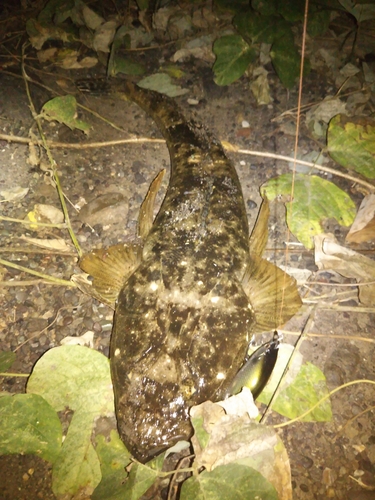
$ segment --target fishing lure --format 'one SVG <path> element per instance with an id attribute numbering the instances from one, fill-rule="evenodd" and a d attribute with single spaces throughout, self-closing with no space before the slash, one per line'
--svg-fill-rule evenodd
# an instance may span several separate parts
<path id="1" fill-rule="evenodd" d="M 237 394 L 244 386 L 248 387 L 251 391 L 255 400 L 263 390 L 267 383 L 271 375 L 276 363 L 278 354 L 278 349 L 281 338 L 277 331 L 275 331 L 272 340 L 263 344 L 250 355 L 245 361 L 243 365 L 237 373 L 226 392 L 225 397 Z"/>

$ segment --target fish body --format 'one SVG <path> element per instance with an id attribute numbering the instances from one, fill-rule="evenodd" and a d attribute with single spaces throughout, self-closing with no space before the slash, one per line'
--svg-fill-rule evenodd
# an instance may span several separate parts
<path id="1" fill-rule="evenodd" d="M 212 139 L 203 127 L 186 121 L 173 102 L 164 96 L 134 89 L 126 83 L 127 93 L 153 117 L 166 139 L 171 159 L 171 173 L 169 185 L 163 204 L 144 243 L 142 262 L 121 290 L 118 300 L 111 342 L 111 364 L 120 433 L 128 447 L 137 458 L 143 460 L 181 439 L 187 439 L 192 432 L 188 411 L 191 406 L 209 399 L 217 400 L 223 394 L 228 383 L 236 373 L 238 360 L 245 356 L 254 315 L 250 302 L 243 289 L 241 281 L 249 264 L 249 237 L 247 216 L 240 183 L 234 167 L 225 154 L 220 144 Z"/>
<path id="2" fill-rule="evenodd" d="M 272 275 L 282 271 L 250 253 L 248 224 L 243 196 L 236 170 L 225 154 L 220 143 L 199 124 L 185 119 L 172 99 L 160 94 L 144 90 L 129 82 L 115 80 L 107 83 L 105 92 L 129 98 L 143 108 L 154 120 L 165 138 L 171 158 L 171 173 L 168 189 L 160 210 L 144 240 L 141 257 L 136 268 L 126 279 L 118 296 L 110 350 L 111 368 L 119 433 L 126 446 L 137 459 L 143 462 L 181 439 L 187 439 L 193 434 L 189 418 L 189 408 L 206 400 L 218 401 L 223 398 L 245 356 L 256 318 L 252 302 L 270 302 L 271 310 L 275 308 L 269 288 L 274 285 Z M 253 275 L 264 281 L 264 289 L 260 293 L 253 290 Z M 276 328 L 273 319 L 270 328 Z"/>

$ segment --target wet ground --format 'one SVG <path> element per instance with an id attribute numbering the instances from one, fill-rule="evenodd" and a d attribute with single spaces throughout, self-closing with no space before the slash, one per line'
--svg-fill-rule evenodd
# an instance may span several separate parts
<path id="1" fill-rule="evenodd" d="M 79 96 L 80 102 L 122 128 L 125 132 L 120 132 L 81 109 L 79 116 L 94 126 L 89 137 L 60 125 L 44 122 L 47 139 L 66 146 L 53 148 L 64 193 L 69 201 L 69 211 L 74 230 L 83 251 L 135 239 L 138 210 L 151 181 L 162 168 L 170 168 L 167 150 L 163 144 L 116 145 L 92 149 L 84 145 L 93 142 L 127 138 L 134 134 L 140 137 L 160 138 L 160 134 L 151 120 L 134 105 L 109 98 Z M 294 498 L 300 500 L 333 498 L 343 500 L 369 500 L 375 497 L 375 448 L 374 389 L 370 386 L 355 385 L 332 396 L 334 418 L 331 423 L 297 423 L 280 431 L 290 457 Z M 56 346 L 67 336 L 80 336 L 89 331 L 94 332 L 94 348 L 108 355 L 113 311 L 75 289 L 51 284 L 9 267 L 3 267 L 0 288 L 0 350 L 13 350 L 18 355 L 11 372 L 28 374 L 43 353 Z M 312 281 L 327 281 L 326 285 L 310 285 L 301 289 L 305 304 L 301 312 L 284 327 L 286 340 L 293 343 L 311 313 L 314 318 L 309 333 L 301 348 L 304 360 L 313 362 L 325 373 L 329 389 L 354 379 L 375 379 L 374 358 L 375 312 L 370 308 L 358 307 L 356 288 L 340 288 L 345 281 L 336 274 L 312 274 Z M 187 114 L 193 113 L 221 139 L 245 149 L 292 155 L 295 138 L 285 130 L 294 130 L 295 117 L 288 115 L 281 120 L 273 120 L 297 104 L 297 90 L 286 92 L 274 74 L 270 79 L 273 104 L 258 107 L 244 78 L 227 87 L 216 87 L 208 64 L 191 60 L 181 64 L 185 74 L 182 86 L 189 89 L 187 96 L 175 99 Z M 24 219 L 37 202 L 59 206 L 59 200 L 46 161 L 43 167 L 30 165 L 29 150 L 26 144 L 0 139 L 0 190 L 22 186 L 30 189 L 23 200 L 1 204 L 1 216 Z M 67 254 L 37 248 L 22 240 L 24 236 L 42 238 L 61 237 L 70 245 L 67 231 L 54 229 L 33 230 L 17 222 L 0 221 L 0 250 L 1 258 L 41 272 L 68 280 L 78 269 L 74 248 Z M 1 500 L 52 499 L 49 464 L 32 456 L 0 456 L 0 496 Z M 0 73 L 0 133 L 26 138 L 33 122 L 18 62 Z M 250 227 L 254 224 L 260 203 L 259 186 L 270 178 L 289 171 L 286 164 L 275 160 L 230 154 L 241 179 Z M 75 93 L 73 81 L 87 73 L 50 69 L 42 73 L 37 63 L 30 60 L 29 74 L 36 84 L 30 84 L 32 99 L 37 110 L 54 95 L 42 85 L 61 93 L 61 86 Z M 274 203 L 270 223 L 270 239 L 266 256 L 278 264 L 283 263 L 286 235 L 283 205 Z M 332 90 L 324 74 L 312 73 L 304 86 L 304 103 L 319 101 Z M 87 218 L 74 209 L 106 194 L 115 197 L 119 202 L 99 217 Z M 290 265 L 316 272 L 313 253 L 300 246 L 292 246 L 289 255 Z M 14 377 L 1 378 L 2 391 L 17 393 L 24 391 L 26 378 Z M 303 125 L 299 147 L 305 153 L 318 147 Z M 332 179 L 356 199 L 360 198 L 355 186 L 343 180 Z M 333 222 L 329 228 L 342 240 L 345 231 Z M 156 61 L 169 55 L 164 48 L 155 57 Z M 248 129 L 241 126 L 244 120 L 250 123 Z M 83 144 L 79 149 L 71 149 L 70 145 Z M 278 417 L 273 415 L 269 422 L 278 422 Z M 193 106 L 188 103 L 188 98 L 198 102 Z M 160 203 L 167 183 L 158 197 Z"/>

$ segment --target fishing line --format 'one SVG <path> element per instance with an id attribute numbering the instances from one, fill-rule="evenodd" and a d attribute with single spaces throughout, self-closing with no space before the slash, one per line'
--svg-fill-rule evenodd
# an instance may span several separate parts
<path id="1" fill-rule="evenodd" d="M 302 89 L 303 87 L 303 75 L 305 54 L 307 23 L 308 16 L 309 0 L 305 0 L 305 5 L 303 29 L 302 40 L 302 46 L 301 59 L 299 83 L 296 129 L 293 162 L 292 178 L 289 207 L 290 207 L 288 219 L 292 221 L 293 209 L 293 204 L 295 183 L 297 154 L 299 141 L 300 118 L 301 114 Z M 284 261 L 285 269 L 287 269 L 287 265 L 289 253 L 290 235 L 290 231 L 287 220 L 286 243 L 286 247 L 284 255 Z M 284 305 L 285 295 L 286 277 L 284 274 L 279 317 L 279 324 L 281 324 L 282 318 L 282 313 Z"/>
<path id="2" fill-rule="evenodd" d="M 293 161 L 292 179 L 290 196 L 288 220 L 292 220 L 292 212 L 294 193 L 296 169 L 296 164 L 298 147 L 300 123 L 302 92 L 303 84 L 302 86 L 306 38 L 309 1 L 310 0 L 306 0 L 305 5 L 302 42 L 302 47 L 300 71 L 298 96 L 297 113 L 296 130 Z M 301 334 L 295 345 L 293 352 L 289 359 L 282 376 L 275 391 L 270 400 L 259 422 L 265 424 L 273 403 L 280 391 L 281 383 L 288 370 L 294 356 L 294 355 L 302 341 L 304 336 L 304 332 L 308 330 L 311 324 L 313 316 L 312 311 L 310 311 L 309 317 Z M 286 276 L 284 273 L 279 316 L 278 325 L 282 325 L 282 315 L 285 299 Z M 289 254 L 290 232 L 287 219 L 286 246 L 284 256 L 284 261 L 285 269 L 287 269 L 288 258 Z"/>

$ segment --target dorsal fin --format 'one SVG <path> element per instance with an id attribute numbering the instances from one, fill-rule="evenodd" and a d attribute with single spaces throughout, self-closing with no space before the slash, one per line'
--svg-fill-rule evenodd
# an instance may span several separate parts
<path id="1" fill-rule="evenodd" d="M 152 226 L 154 217 L 155 198 L 159 190 L 166 171 L 166 169 L 162 169 L 158 174 L 153 180 L 150 185 L 148 192 L 140 208 L 138 220 L 138 236 L 143 240 L 145 239 L 149 232 Z"/>
<path id="2" fill-rule="evenodd" d="M 261 257 L 265 249 L 268 239 L 268 223 L 270 211 L 269 206 L 269 200 L 265 197 L 262 201 L 260 209 L 254 226 L 249 239 L 250 246 L 250 250 L 251 254 L 257 255 Z"/>

